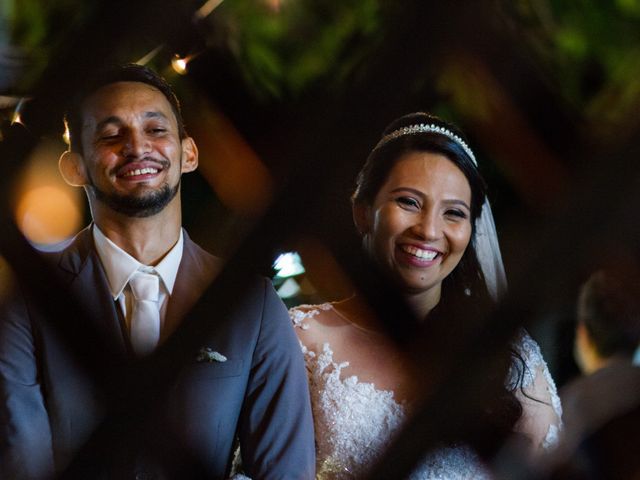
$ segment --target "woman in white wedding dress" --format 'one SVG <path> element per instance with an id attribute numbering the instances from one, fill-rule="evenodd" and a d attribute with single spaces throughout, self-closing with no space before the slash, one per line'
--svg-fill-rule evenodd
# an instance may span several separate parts
<path id="1" fill-rule="evenodd" d="M 495 229 L 483 182 L 473 153 L 456 128 L 428 114 L 414 113 L 400 118 L 388 126 L 360 173 L 353 199 L 353 214 L 365 251 L 395 282 L 418 318 L 428 322 L 448 322 L 449 306 L 467 304 L 471 307 L 496 300 L 506 285 Z M 308 370 L 316 434 L 318 479 L 359 478 L 380 458 L 420 398 L 421 379 L 409 360 L 385 334 L 364 300 L 355 295 L 339 302 L 295 307 L 290 313 L 301 342 Z M 555 442 L 561 422 L 561 409 L 555 386 L 536 342 L 523 332 L 514 343 L 510 370 L 504 381 L 505 410 L 494 415 L 496 421 L 527 438 L 532 452 L 544 449 Z M 421 479 L 486 478 L 490 473 L 472 448 L 459 444 L 448 444 L 426 456 L 411 478 Z"/>

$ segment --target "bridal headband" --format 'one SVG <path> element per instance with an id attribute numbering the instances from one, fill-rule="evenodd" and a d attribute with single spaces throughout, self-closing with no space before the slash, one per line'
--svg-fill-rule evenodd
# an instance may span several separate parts
<path id="1" fill-rule="evenodd" d="M 477 168 L 477 161 L 471 149 L 462 138 L 446 128 L 435 124 L 424 124 L 422 123 L 403 127 L 393 131 L 386 135 L 379 141 L 374 150 L 379 148 L 390 141 L 402 136 L 420 133 L 436 133 L 447 137 L 459 145 L 471 159 Z"/>
<path id="2" fill-rule="evenodd" d="M 477 259 L 483 274 L 489 294 L 497 302 L 507 290 L 507 282 L 495 225 L 488 197 L 485 197 L 481 212 L 476 221 L 475 247 Z M 393 140 L 403 136 L 424 133 L 432 133 L 445 136 L 460 146 L 472 161 L 474 165 L 478 167 L 477 161 L 470 147 L 461 137 L 445 127 L 434 124 L 420 123 L 399 128 L 382 137 L 374 149 L 375 150 L 383 146 Z"/>

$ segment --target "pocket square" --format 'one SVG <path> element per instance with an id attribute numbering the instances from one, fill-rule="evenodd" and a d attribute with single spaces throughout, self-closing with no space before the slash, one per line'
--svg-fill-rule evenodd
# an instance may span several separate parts
<path id="1" fill-rule="evenodd" d="M 201 347 L 196 358 L 196 362 L 210 362 L 208 363 L 217 362 L 227 362 L 227 357 L 209 347 Z"/>

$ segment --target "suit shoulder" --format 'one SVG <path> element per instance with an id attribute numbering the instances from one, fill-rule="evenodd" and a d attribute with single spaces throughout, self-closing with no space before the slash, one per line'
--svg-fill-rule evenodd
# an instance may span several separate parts
<path id="1" fill-rule="evenodd" d="M 223 266 L 223 260 L 219 257 L 213 255 L 191 240 L 187 233 L 183 229 L 184 235 L 183 258 L 183 265 L 189 270 L 192 275 L 198 272 L 203 279 L 208 283 L 220 272 Z"/>

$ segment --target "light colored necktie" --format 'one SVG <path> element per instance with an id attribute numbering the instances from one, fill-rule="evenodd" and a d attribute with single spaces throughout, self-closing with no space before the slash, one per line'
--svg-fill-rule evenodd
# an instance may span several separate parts
<path id="1" fill-rule="evenodd" d="M 155 274 L 138 271 L 128 280 L 133 294 L 132 309 L 130 332 L 131 343 L 136 354 L 140 356 L 146 355 L 152 352 L 157 345 L 160 337 L 160 315 L 158 302 L 159 296 L 159 277 Z"/>

